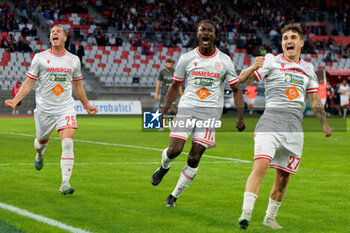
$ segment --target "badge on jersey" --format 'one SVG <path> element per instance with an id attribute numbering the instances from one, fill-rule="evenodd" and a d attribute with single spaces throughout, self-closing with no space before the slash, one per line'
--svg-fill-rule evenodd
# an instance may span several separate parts
<path id="1" fill-rule="evenodd" d="M 210 94 L 210 92 L 204 87 L 196 91 L 197 96 L 202 100 L 206 99 Z"/>
<path id="2" fill-rule="evenodd" d="M 195 85 L 210 86 L 214 85 L 213 84 L 213 79 L 209 78 L 196 77 L 195 80 Z"/>
<path id="3" fill-rule="evenodd" d="M 290 101 L 291 101 L 299 97 L 301 95 L 298 92 L 297 88 L 294 86 L 291 87 L 285 90 L 285 92 L 289 100 Z"/>
<path id="4" fill-rule="evenodd" d="M 58 84 L 50 90 L 57 96 L 61 95 L 64 91 L 64 88 L 59 84 Z"/>
<path id="5" fill-rule="evenodd" d="M 143 128 L 146 129 L 160 129 L 161 125 L 161 114 L 158 109 L 156 112 L 144 112 L 143 115 Z"/>

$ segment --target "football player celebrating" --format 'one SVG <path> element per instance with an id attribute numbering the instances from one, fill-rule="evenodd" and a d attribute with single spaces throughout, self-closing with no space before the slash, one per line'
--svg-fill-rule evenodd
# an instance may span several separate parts
<path id="1" fill-rule="evenodd" d="M 19 102 L 30 92 L 36 81 L 38 81 L 38 87 L 36 90 L 36 107 L 34 114 L 36 129 L 36 137 L 34 143 L 35 150 L 37 151 L 35 159 L 35 169 L 41 170 L 44 163 L 44 156 L 51 132 L 55 127 L 60 137 L 62 146 L 61 164 L 62 176 L 62 183 L 60 190 L 60 194 L 71 194 L 76 190 L 70 184 L 70 179 L 72 172 L 74 160 L 73 147 L 73 139 L 76 129 L 78 128 L 74 106 L 74 100 L 71 94 L 73 90 L 88 113 L 92 115 L 97 113 L 97 108 L 89 104 L 82 82 L 81 65 L 78 57 L 66 51 L 64 46 L 67 39 L 67 33 L 61 25 L 55 25 L 51 30 L 50 36 L 51 48 L 34 56 L 30 69 L 26 74 L 27 78 L 19 92 L 13 99 L 9 99 L 5 101 L 5 106 L 14 109 Z"/>
<path id="2" fill-rule="evenodd" d="M 170 164 L 182 151 L 185 143 L 192 132 L 192 146 L 187 159 L 187 164 L 183 169 L 177 184 L 173 191 L 166 199 L 166 206 L 175 206 L 175 202 L 197 174 L 199 161 L 206 149 L 215 147 L 215 132 L 216 128 L 211 125 L 206 127 L 202 127 L 196 122 L 203 122 L 209 120 L 219 120 L 222 113 L 223 104 L 224 82 L 225 78 L 230 85 L 234 93 L 235 101 L 238 111 L 238 120 L 236 126 L 239 131 L 244 130 L 245 126 L 243 119 L 244 104 L 242 92 L 238 82 L 238 78 L 236 74 L 235 67 L 230 57 L 220 51 L 214 46 L 214 42 L 218 34 L 215 23 L 209 20 L 203 20 L 198 24 L 197 39 L 198 46 L 191 51 L 182 55 L 179 60 L 174 73 L 172 85 L 169 88 L 165 98 L 164 108 L 162 113 L 164 117 L 176 98 L 179 88 L 184 80 L 186 83 L 186 88 L 179 102 L 178 111 L 171 129 L 169 147 L 163 150 L 161 162 L 161 166 L 155 171 L 152 177 L 152 185 L 158 185 L 164 176 L 170 169 Z M 186 124 L 189 122 L 194 122 L 197 124 Z"/>

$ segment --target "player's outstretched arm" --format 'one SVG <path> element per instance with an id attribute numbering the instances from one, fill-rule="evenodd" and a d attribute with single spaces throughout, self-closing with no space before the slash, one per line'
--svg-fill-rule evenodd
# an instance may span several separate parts
<path id="1" fill-rule="evenodd" d="M 262 67 L 265 59 L 263 56 L 258 56 L 257 58 L 256 56 L 254 63 L 249 67 L 243 70 L 242 71 L 239 76 L 239 82 L 242 83 L 246 83 L 250 82 L 255 81 L 257 80 L 255 76 L 254 77 L 253 72 L 257 70 Z"/>
<path id="2" fill-rule="evenodd" d="M 96 107 L 90 105 L 90 104 L 86 96 L 86 94 L 82 83 L 81 80 L 77 80 L 79 81 L 73 81 L 73 89 L 75 94 L 82 104 L 84 108 L 89 113 L 87 114 L 93 115 L 97 113 L 98 111 Z"/>
<path id="3" fill-rule="evenodd" d="M 323 126 L 323 131 L 325 136 L 328 137 L 332 135 L 333 133 L 332 127 L 331 129 L 329 126 L 326 117 L 326 115 L 323 104 L 321 102 L 318 96 L 318 93 L 309 93 L 308 96 L 310 103 L 312 109 L 316 117 L 321 123 Z"/>
<path id="4" fill-rule="evenodd" d="M 36 80 L 35 80 L 28 78 L 24 81 L 24 82 L 16 96 L 12 99 L 9 99 L 5 100 L 5 106 L 14 110 L 19 102 L 25 97 L 27 96 L 31 89 L 32 89 L 34 85 Z"/>
<path id="5" fill-rule="evenodd" d="M 239 83 L 235 83 L 237 84 L 230 85 L 234 95 L 234 102 L 237 109 L 238 116 L 238 120 L 236 126 L 236 127 L 240 132 L 244 130 L 245 129 L 244 118 L 244 100 L 242 91 L 240 87 Z"/>

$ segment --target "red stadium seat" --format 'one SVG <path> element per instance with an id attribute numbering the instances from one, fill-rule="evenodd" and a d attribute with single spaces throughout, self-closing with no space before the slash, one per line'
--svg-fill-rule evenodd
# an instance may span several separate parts
<path id="1" fill-rule="evenodd" d="M 168 56 L 173 56 L 173 51 L 169 51 L 165 54 Z"/>
<path id="2" fill-rule="evenodd" d="M 322 50 L 317 51 L 320 53 L 318 54 L 325 54 L 325 52 L 326 51 Z"/>
<path id="3" fill-rule="evenodd" d="M 318 69 L 320 70 L 324 70 L 326 68 L 323 66 L 319 66 Z"/>
<path id="4" fill-rule="evenodd" d="M 181 48 L 179 47 L 175 47 L 174 51 L 179 52 L 181 52 Z"/>
<path id="5" fill-rule="evenodd" d="M 76 41 L 73 43 L 77 46 L 80 46 L 81 44 L 81 42 L 80 41 Z"/>
<path id="6" fill-rule="evenodd" d="M 33 58 L 35 55 L 35 53 L 30 53 L 30 56 L 33 60 Z"/>
<path id="7" fill-rule="evenodd" d="M 316 54 L 312 54 L 312 58 L 318 58 L 318 55 Z"/>
<path id="8" fill-rule="evenodd" d="M 87 45 L 85 48 L 85 50 L 92 50 L 92 46 L 91 45 Z"/>
<path id="9" fill-rule="evenodd" d="M 122 53 L 122 55 L 129 55 L 129 51 L 124 50 Z"/>
<path id="10" fill-rule="evenodd" d="M 140 64 L 135 63 L 131 66 L 134 68 L 138 68 L 136 69 L 140 68 Z"/>
<path id="11" fill-rule="evenodd" d="M 148 60 L 146 59 L 142 59 L 141 62 L 141 64 L 148 64 Z"/>
<path id="12" fill-rule="evenodd" d="M 110 55 L 110 52 L 106 50 L 104 50 L 103 53 L 105 55 Z"/>
<path id="13" fill-rule="evenodd" d="M 105 46 L 98 46 L 98 50 L 104 51 L 105 50 Z"/>
<path id="14" fill-rule="evenodd" d="M 134 55 L 133 59 L 134 57 L 134 60 L 140 60 L 141 56 L 140 58 L 140 55 Z"/>
<path id="15" fill-rule="evenodd" d="M 158 64 L 153 64 L 152 67 L 156 69 L 159 69 L 160 67 L 160 65 Z"/>
<path id="16" fill-rule="evenodd" d="M 153 55 L 147 55 L 146 58 L 148 60 L 153 60 Z"/>
<path id="17" fill-rule="evenodd" d="M 131 47 L 131 51 L 137 51 L 137 47 L 133 46 Z"/>
<path id="18" fill-rule="evenodd" d="M 332 66 L 332 62 L 326 62 L 326 66 L 331 67 Z"/>
<path id="19" fill-rule="evenodd" d="M 122 54 L 121 57 L 121 59 L 127 60 L 128 59 L 128 55 L 126 54 Z"/>
<path id="20" fill-rule="evenodd" d="M 249 56 L 245 56 L 244 63 L 244 65 L 250 66 L 251 62 L 251 57 Z"/>
<path id="21" fill-rule="evenodd" d="M 118 46 L 112 46 L 111 49 L 113 51 L 117 51 L 118 50 Z"/>
<path id="22" fill-rule="evenodd" d="M 94 60 L 90 58 L 85 61 L 88 63 L 94 63 Z"/>
<path id="23" fill-rule="evenodd" d="M 105 68 L 106 66 L 106 64 L 104 63 L 100 63 L 99 62 L 98 67 Z"/>
<path id="24" fill-rule="evenodd" d="M 131 68 L 125 67 L 123 70 L 124 72 L 129 73 L 131 72 Z"/>
<path id="25" fill-rule="evenodd" d="M 166 57 L 162 55 L 160 55 L 159 57 L 159 61 L 160 59 L 161 61 L 166 59 Z"/>
<path id="26" fill-rule="evenodd" d="M 37 41 L 37 45 L 43 45 L 44 44 L 43 41 L 39 40 Z"/>
<path id="27" fill-rule="evenodd" d="M 311 58 L 307 57 L 304 59 L 306 62 L 311 62 Z"/>
<path id="28" fill-rule="evenodd" d="M 30 66 L 30 63 L 25 61 L 25 62 L 20 63 L 23 65 L 21 66 L 28 67 Z"/>
<path id="29" fill-rule="evenodd" d="M 168 47 L 168 52 L 174 52 L 174 47 Z"/>
<path id="30" fill-rule="evenodd" d="M 99 59 L 101 59 L 103 57 L 99 54 L 95 54 L 94 58 Z"/>
<path id="31" fill-rule="evenodd" d="M 114 63 L 121 64 L 121 60 L 119 59 L 114 59 Z"/>

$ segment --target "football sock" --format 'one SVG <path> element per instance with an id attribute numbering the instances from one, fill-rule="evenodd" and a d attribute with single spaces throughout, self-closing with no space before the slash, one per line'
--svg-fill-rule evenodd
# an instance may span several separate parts
<path id="1" fill-rule="evenodd" d="M 72 173 L 72 170 L 74 162 L 73 143 L 73 139 L 69 138 L 64 138 L 62 141 L 62 153 L 61 160 L 62 180 L 62 184 L 69 185 L 69 181 Z"/>
<path id="2" fill-rule="evenodd" d="M 170 167 L 170 163 L 175 159 L 172 159 L 168 158 L 167 154 L 168 148 L 167 148 L 163 150 L 162 154 L 162 158 L 161 165 L 164 169 L 169 169 Z"/>
<path id="3" fill-rule="evenodd" d="M 344 118 L 345 119 L 347 115 L 347 110 L 349 109 L 345 108 L 344 111 L 343 119 Z"/>
<path id="4" fill-rule="evenodd" d="M 242 211 L 247 211 L 251 213 L 253 212 L 254 206 L 257 196 L 256 194 L 249 192 L 244 192 L 244 198 L 243 202 Z"/>
<path id="5" fill-rule="evenodd" d="M 272 218 L 274 219 L 280 206 L 282 202 L 280 202 L 273 200 L 270 198 L 269 197 L 269 202 L 268 207 L 266 211 L 266 216 L 264 217 Z"/>
<path id="6" fill-rule="evenodd" d="M 40 144 L 38 140 L 36 139 L 38 138 L 35 138 L 34 143 L 34 147 L 37 152 L 36 159 L 36 161 L 38 161 L 42 159 L 45 153 L 46 149 L 46 147 L 48 143 L 44 144 Z"/>
<path id="7" fill-rule="evenodd" d="M 181 194 L 191 182 L 194 178 L 195 177 L 198 170 L 198 166 L 197 168 L 193 168 L 187 165 L 186 165 L 182 171 L 180 175 L 180 177 L 176 186 L 172 193 L 172 195 L 176 198 L 178 198 Z"/>

